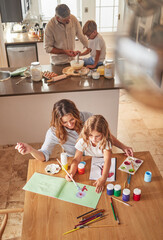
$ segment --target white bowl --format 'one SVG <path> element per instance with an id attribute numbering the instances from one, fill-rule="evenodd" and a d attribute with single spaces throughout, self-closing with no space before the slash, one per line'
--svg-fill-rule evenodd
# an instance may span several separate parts
<path id="1" fill-rule="evenodd" d="M 76 60 L 72 60 L 70 63 L 71 67 L 76 70 L 78 70 L 82 68 L 84 64 L 84 61 L 83 60 L 79 60 L 79 62 L 78 64 Z"/>

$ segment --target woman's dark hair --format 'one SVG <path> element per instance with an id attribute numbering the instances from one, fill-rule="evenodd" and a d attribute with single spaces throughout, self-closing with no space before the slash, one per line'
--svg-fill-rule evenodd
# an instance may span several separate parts
<path id="1" fill-rule="evenodd" d="M 52 118 L 50 126 L 53 127 L 55 127 L 55 132 L 56 136 L 59 140 L 61 144 L 65 143 L 67 139 L 67 132 L 65 129 L 65 128 L 62 123 L 62 117 L 66 115 L 72 115 L 72 117 L 74 117 L 76 121 L 74 130 L 79 134 L 81 131 L 83 124 L 81 120 L 80 119 L 80 113 L 75 104 L 70 100 L 66 99 L 62 99 L 54 104 L 53 110 L 52 113 Z"/>

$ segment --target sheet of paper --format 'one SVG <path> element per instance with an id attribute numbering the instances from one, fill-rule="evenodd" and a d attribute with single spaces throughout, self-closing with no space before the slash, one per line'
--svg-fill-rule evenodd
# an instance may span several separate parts
<path id="1" fill-rule="evenodd" d="M 35 172 L 23 188 L 25 190 L 36 193 L 51 197 L 58 198 L 58 199 L 73 203 L 92 208 L 96 208 L 97 205 L 101 195 L 101 193 L 97 194 L 95 191 L 95 187 L 89 185 L 85 185 L 78 183 L 82 190 L 83 186 L 86 189 L 83 191 L 78 191 L 77 187 L 75 186 L 73 182 L 67 182 L 66 179 L 58 177 L 49 176 L 44 174 L 42 174 Z"/>
<path id="2" fill-rule="evenodd" d="M 90 175 L 89 179 L 94 180 L 96 180 L 102 176 L 102 174 L 104 163 L 104 158 L 98 158 L 94 157 L 92 158 L 91 167 Z M 111 165 L 108 175 L 107 181 L 112 182 L 116 180 L 116 158 L 111 158 Z"/>
<path id="3" fill-rule="evenodd" d="M 118 169 L 127 173 L 134 175 L 135 173 L 139 168 L 143 162 L 143 160 L 137 158 L 131 157 L 127 157 L 124 161 L 120 166 Z"/>

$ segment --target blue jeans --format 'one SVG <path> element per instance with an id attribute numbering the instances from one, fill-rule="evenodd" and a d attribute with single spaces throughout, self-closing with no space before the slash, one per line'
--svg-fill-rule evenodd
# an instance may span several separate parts
<path id="1" fill-rule="evenodd" d="M 94 63 L 94 61 L 92 57 L 88 57 L 90 58 L 86 58 L 82 59 L 84 60 L 84 66 L 91 65 L 95 64 Z M 97 67 L 103 65 L 103 62 L 98 62 L 96 66 Z"/>

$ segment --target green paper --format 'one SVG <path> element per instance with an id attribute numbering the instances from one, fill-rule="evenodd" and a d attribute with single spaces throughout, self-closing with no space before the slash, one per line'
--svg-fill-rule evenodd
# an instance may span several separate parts
<path id="1" fill-rule="evenodd" d="M 42 174 L 35 172 L 23 188 L 25 190 L 43 195 L 60 199 L 69 202 L 88 207 L 95 208 L 97 208 L 96 207 L 101 195 L 101 193 L 97 194 L 95 191 L 95 187 L 89 185 L 84 185 L 79 183 L 77 184 L 82 188 L 85 186 L 89 190 L 83 192 L 87 194 L 84 197 L 80 198 L 75 195 L 78 193 L 78 190 L 76 186 L 75 186 L 73 182 L 67 182 L 65 178 L 55 177 Z"/>

